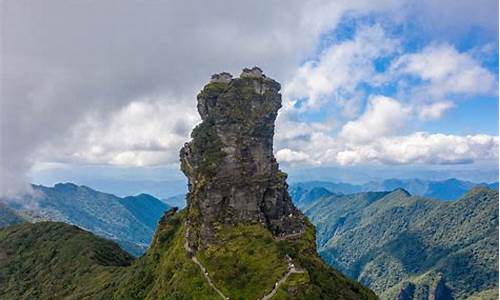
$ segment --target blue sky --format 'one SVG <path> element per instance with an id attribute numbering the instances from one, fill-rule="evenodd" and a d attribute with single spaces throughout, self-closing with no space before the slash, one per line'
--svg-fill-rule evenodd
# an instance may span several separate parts
<path id="1" fill-rule="evenodd" d="M 403 51 L 408 52 L 419 52 L 427 45 L 438 42 L 451 43 L 459 52 L 473 52 L 486 45 L 491 45 L 491 50 L 476 57 L 479 63 L 493 74 L 498 74 L 498 32 L 475 25 L 471 26 L 464 31 L 453 32 L 449 35 L 432 29 L 424 30 L 415 22 L 407 21 L 402 24 L 396 25 L 392 23 L 385 24 L 384 29 L 393 35 L 401 38 Z M 493 135 L 498 135 L 498 95 L 493 93 L 488 95 L 480 95 L 456 96 L 461 99 L 454 108 L 449 110 L 442 118 L 421 124 L 418 128 L 426 131 L 460 135 L 481 133 Z M 376 24 L 381 22 L 374 16 L 361 18 L 344 18 L 334 31 L 326 35 L 320 43 L 320 51 L 335 42 L 352 38 L 360 24 Z M 377 71 L 382 71 L 389 66 L 390 62 L 394 57 L 390 56 L 373 62 L 378 66 Z M 387 95 L 396 95 L 396 89 L 395 85 L 390 85 L 379 91 Z M 367 87 L 369 93 L 377 92 Z"/>
<path id="2" fill-rule="evenodd" d="M 283 107 L 277 117 L 274 153 L 284 170 L 315 169 L 342 170 L 347 174 L 359 174 L 360 169 L 371 172 L 370 179 L 376 178 L 381 168 L 394 176 L 416 173 L 426 177 L 424 170 L 443 170 L 443 176 L 461 176 L 468 179 L 490 180 L 498 168 L 498 0 L 421 0 L 288 1 L 286 10 L 281 3 L 262 0 L 249 3 L 221 0 L 211 2 L 187 1 L 182 2 L 118 0 L 80 2 L 49 0 L 41 4 L 20 0 L 3 2 L 2 85 L 0 195 L 10 195 L 29 189 L 28 182 L 49 184 L 67 180 L 83 182 L 89 178 L 121 179 L 131 169 L 130 178 L 183 178 L 178 169 L 178 151 L 200 119 L 196 110 L 196 95 L 213 73 L 228 71 L 237 77 L 242 68 L 256 65 L 282 84 Z M 353 175 L 344 178 L 359 180 L 368 177 Z"/>

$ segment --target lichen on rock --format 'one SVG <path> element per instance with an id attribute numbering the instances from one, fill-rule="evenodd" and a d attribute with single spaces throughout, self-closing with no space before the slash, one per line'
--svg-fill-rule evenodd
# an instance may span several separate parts
<path id="1" fill-rule="evenodd" d="M 213 228 L 218 224 L 257 223 L 263 224 L 276 236 L 296 233 L 302 231 L 304 226 L 304 217 L 294 206 L 287 191 L 286 174 L 280 170 L 273 153 L 274 123 L 281 105 L 280 84 L 264 75 L 258 67 L 244 69 L 239 78 L 233 78 L 228 72 L 213 75 L 211 80 L 198 95 L 198 111 L 203 121 L 192 131 L 192 140 L 184 145 L 180 153 L 181 169 L 189 179 L 188 208 L 188 222 L 198 229 L 192 231 L 199 236 L 190 239 L 202 243 L 209 242 L 214 233 Z"/>

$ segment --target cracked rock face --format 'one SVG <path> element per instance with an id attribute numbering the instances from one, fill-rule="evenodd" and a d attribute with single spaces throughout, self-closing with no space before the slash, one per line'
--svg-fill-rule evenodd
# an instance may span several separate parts
<path id="1" fill-rule="evenodd" d="M 213 75 L 211 80 L 198 95 L 198 111 L 203 121 L 191 133 L 192 140 L 184 145 L 180 153 L 181 169 L 189 180 L 189 192 L 187 197 L 188 209 L 188 222 L 198 228 L 198 239 L 202 244 L 211 239 L 214 226 L 221 224 L 232 224 L 240 222 L 260 223 L 266 226 L 277 236 L 299 232 L 303 229 L 303 215 L 295 208 L 287 191 L 286 174 L 280 171 L 273 154 L 273 146 L 274 124 L 278 111 L 281 106 L 280 84 L 264 75 L 259 68 L 245 69 L 238 79 L 227 73 Z"/>

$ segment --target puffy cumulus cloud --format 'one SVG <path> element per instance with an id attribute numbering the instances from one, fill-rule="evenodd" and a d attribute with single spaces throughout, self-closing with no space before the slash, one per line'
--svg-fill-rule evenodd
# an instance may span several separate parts
<path id="1" fill-rule="evenodd" d="M 418 110 L 392 98 L 381 96 L 375 96 L 369 100 L 366 111 L 356 119 L 348 122 L 341 127 L 338 135 L 334 137 L 330 134 L 328 128 L 322 127 L 313 128 L 297 122 L 294 128 L 289 122 L 290 130 L 298 133 L 287 137 L 291 140 L 279 141 L 277 155 L 278 161 L 287 164 L 295 164 L 299 162 L 312 162 L 316 164 L 335 165 L 350 165 L 375 163 L 390 164 L 467 164 L 482 161 L 498 161 L 499 137 L 479 134 L 465 136 L 423 132 L 404 134 L 407 130 L 406 126 L 415 116 L 433 118 L 447 109 L 451 104 L 439 102 Z"/>
<path id="2" fill-rule="evenodd" d="M 42 147 L 37 155 L 42 161 L 55 161 L 60 160 L 65 163 L 78 163 L 107 164 L 129 166 L 151 166 L 178 163 L 178 151 L 189 136 L 189 132 L 200 119 L 192 107 L 187 106 L 181 102 L 151 99 L 132 102 L 123 108 L 111 114 L 108 119 L 103 120 L 90 114 L 86 119 L 75 128 L 70 137 L 64 137 L 58 141 Z"/>
<path id="3" fill-rule="evenodd" d="M 433 98 L 439 100 L 449 94 L 487 94 L 495 93 L 497 88 L 497 81 L 495 75 L 484 67 L 468 53 L 460 53 L 452 45 L 446 44 L 440 44 L 438 45 L 431 45 L 425 48 L 421 52 L 415 53 L 411 53 L 403 55 L 393 62 L 390 72 L 392 72 L 393 76 L 412 75 L 421 79 L 425 82 L 424 86 L 419 89 L 425 91 L 425 95 L 431 99 Z"/>
<path id="4" fill-rule="evenodd" d="M 295 164 L 315 164 L 316 162 L 312 160 L 310 156 L 307 154 L 301 151 L 296 151 L 286 148 L 278 151 L 277 151 L 276 155 L 276 159 L 281 162 L 288 164 L 294 165 Z"/>
<path id="5" fill-rule="evenodd" d="M 389 164 L 403 164 L 416 163 L 439 164 L 457 164 L 470 163 L 476 161 L 498 160 L 498 137 L 486 135 L 471 135 L 463 136 L 439 134 L 431 134 L 423 132 L 417 132 L 407 136 L 385 137 L 367 144 L 361 145 L 352 145 L 345 150 L 338 153 L 336 158 L 338 163 L 342 165 L 346 165 L 373 162 L 379 162 Z"/>
<path id="6" fill-rule="evenodd" d="M 308 61 L 296 71 L 294 76 L 284 87 L 283 93 L 285 98 L 290 100 L 305 99 L 305 103 L 301 104 L 302 109 L 316 109 L 325 104 L 328 100 L 335 101 L 340 104 L 343 98 L 351 98 L 361 83 L 371 81 L 376 73 L 373 61 L 378 58 L 394 53 L 398 46 L 398 41 L 386 36 L 381 26 L 376 25 L 371 27 L 365 27 L 358 29 L 354 38 L 331 46 L 321 53 L 317 60 Z"/>
<path id="7" fill-rule="evenodd" d="M 456 135 L 436 134 L 424 132 L 416 132 L 408 135 L 398 135 L 378 138 L 364 143 L 349 143 L 344 140 L 319 133 L 311 136 L 307 143 L 295 144 L 294 149 L 285 148 L 278 150 L 276 156 L 279 162 L 284 164 L 313 163 L 317 165 L 352 165 L 376 163 L 389 164 L 467 164 L 479 162 L 498 162 L 499 140 L 498 136 L 482 135 Z"/>
<path id="8" fill-rule="evenodd" d="M 364 114 L 357 119 L 349 122 L 344 125 L 339 133 L 339 137 L 345 140 L 349 143 L 363 143 L 372 141 L 381 137 L 390 136 L 398 133 L 402 131 L 409 119 L 411 110 L 403 105 L 398 101 L 392 98 L 381 96 L 376 96 L 370 99 L 368 106 Z"/>

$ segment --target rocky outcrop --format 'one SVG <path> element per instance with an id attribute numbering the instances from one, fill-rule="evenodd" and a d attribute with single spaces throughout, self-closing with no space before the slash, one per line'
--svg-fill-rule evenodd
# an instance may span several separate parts
<path id="1" fill-rule="evenodd" d="M 181 169 L 189 180 L 189 192 L 187 197 L 188 221 L 198 236 L 192 239 L 209 243 L 213 234 L 213 228 L 219 224 L 236 223 L 262 223 L 277 236 L 297 233 L 303 230 L 304 222 L 303 215 L 295 208 L 287 191 L 286 174 L 281 171 L 273 155 L 273 146 L 274 124 L 278 111 L 281 106 L 280 84 L 264 75 L 258 67 L 244 70 L 238 79 L 227 73 L 214 74 L 211 80 L 198 95 L 198 111 L 203 121 L 191 133 L 192 140 L 184 145 L 180 153 Z"/>

